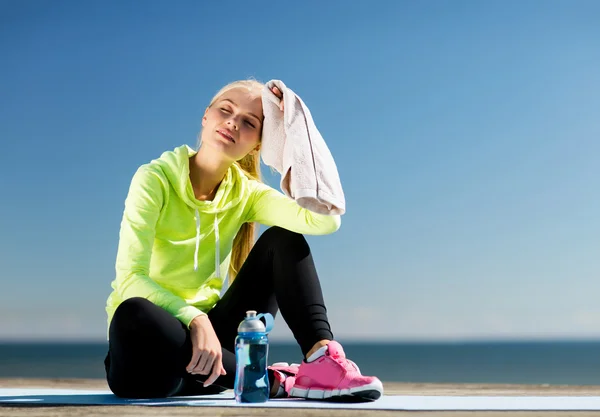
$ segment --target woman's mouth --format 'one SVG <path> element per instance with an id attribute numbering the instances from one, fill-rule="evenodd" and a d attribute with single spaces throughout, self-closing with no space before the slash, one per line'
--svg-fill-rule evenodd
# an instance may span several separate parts
<path id="1" fill-rule="evenodd" d="M 223 137 L 225 139 L 233 143 L 235 143 L 235 141 L 233 137 L 230 133 L 225 130 L 223 130 L 219 129 L 218 131 L 217 129 L 217 133 Z"/>

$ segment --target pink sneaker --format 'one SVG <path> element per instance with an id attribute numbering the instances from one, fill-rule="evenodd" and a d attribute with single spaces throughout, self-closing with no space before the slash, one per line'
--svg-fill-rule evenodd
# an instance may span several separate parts
<path id="1" fill-rule="evenodd" d="M 299 370 L 300 365 L 294 363 L 290 365 L 284 362 L 277 362 L 267 368 L 272 370 L 275 377 L 279 383 L 279 389 L 277 393 L 272 398 L 284 398 L 288 397 L 291 389 L 295 382 L 295 377 Z"/>
<path id="2" fill-rule="evenodd" d="M 350 402 L 373 401 L 383 395 L 383 386 L 380 380 L 375 377 L 362 376 L 359 369 L 354 362 L 347 359 L 341 345 L 333 340 L 328 344 L 324 355 L 311 362 L 303 361 L 296 376 L 294 384 L 289 392 L 289 396 L 311 399 L 320 399 L 334 401 L 345 401 Z"/>
<path id="3" fill-rule="evenodd" d="M 268 366 L 268 369 L 270 369 L 284 372 L 289 375 L 295 376 L 298 372 L 301 364 L 293 363 L 291 365 L 286 362 L 276 362 L 278 363 L 274 363 L 270 366 Z"/>

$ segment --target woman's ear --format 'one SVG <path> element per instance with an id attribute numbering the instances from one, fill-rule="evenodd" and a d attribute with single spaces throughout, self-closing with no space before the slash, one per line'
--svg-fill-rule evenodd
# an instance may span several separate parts
<path id="1" fill-rule="evenodd" d="M 204 115 L 202 119 L 202 126 L 204 127 L 207 120 L 207 114 L 209 110 L 209 107 L 207 107 L 205 111 Z"/>

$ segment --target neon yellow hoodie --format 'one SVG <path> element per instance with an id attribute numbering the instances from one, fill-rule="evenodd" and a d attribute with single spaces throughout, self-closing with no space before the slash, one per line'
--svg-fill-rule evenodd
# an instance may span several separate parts
<path id="1" fill-rule="evenodd" d="M 193 318 L 210 310 L 219 299 L 223 281 L 229 267 L 233 240 L 243 223 L 256 222 L 269 226 L 275 225 L 303 234 L 327 234 L 335 232 L 341 225 L 340 216 L 321 215 L 303 208 L 282 193 L 260 182 L 248 178 L 236 164 L 232 165 L 218 189 L 214 201 L 200 201 L 195 198 L 189 177 L 189 159 L 196 151 L 183 145 L 140 167 L 132 178 L 121 224 L 116 264 L 116 277 L 112 283 L 113 291 L 108 298 L 106 308 L 109 326 L 115 310 L 122 301 L 134 297 L 143 297 L 168 311 L 188 327 Z"/>

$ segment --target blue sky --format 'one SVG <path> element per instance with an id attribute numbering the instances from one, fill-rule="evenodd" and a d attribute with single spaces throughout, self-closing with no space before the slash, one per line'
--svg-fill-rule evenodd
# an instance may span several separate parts
<path id="1" fill-rule="evenodd" d="M 0 252 L 1 256 L 0 339 L 103 339 L 105 335 L 105 304 L 113 277 L 119 224 L 131 175 L 140 165 L 181 144 L 195 144 L 205 106 L 220 86 L 237 79 L 282 80 L 305 100 L 336 161 L 347 200 L 347 213 L 337 234 L 310 238 L 336 336 L 345 340 L 423 340 L 600 338 L 599 278 L 600 148 L 600 3 L 595 1 L 373 1 L 231 2 L 159 1 L 13 1 L 0 1 L 0 177 Z M 291 337 L 280 320 L 273 338 Z M 277 188 L 279 178 L 268 174 L 266 181 Z"/>

